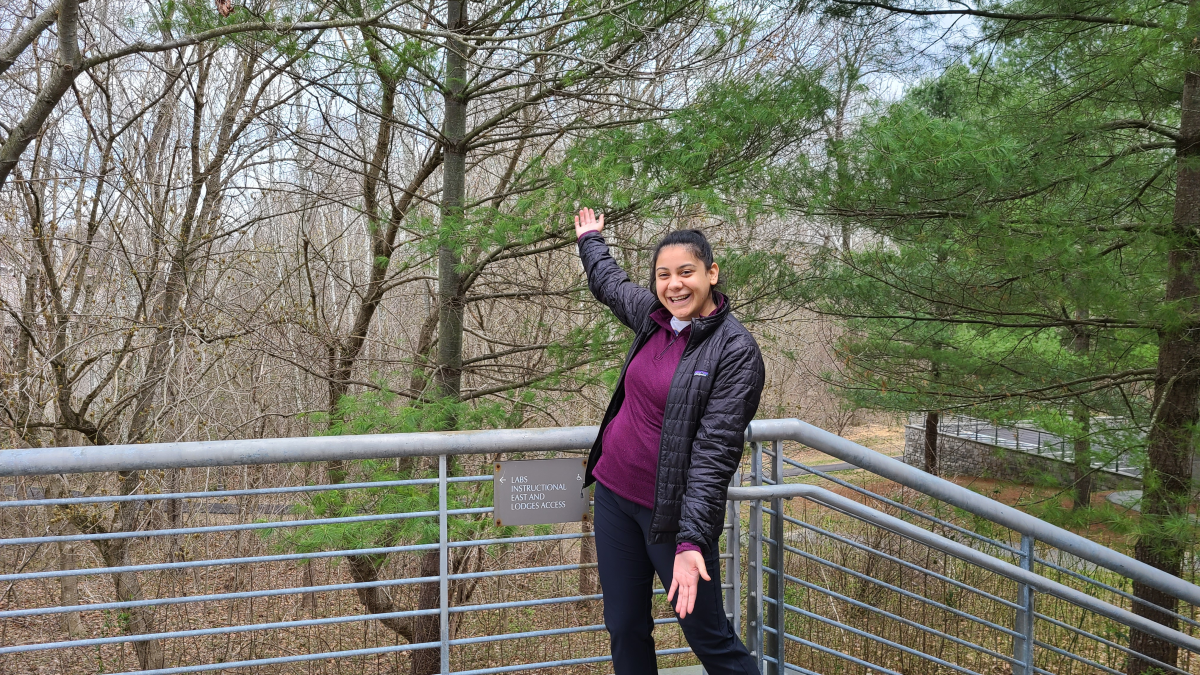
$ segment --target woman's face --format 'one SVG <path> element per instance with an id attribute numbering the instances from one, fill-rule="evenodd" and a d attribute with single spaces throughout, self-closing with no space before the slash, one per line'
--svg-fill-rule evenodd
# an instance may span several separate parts
<path id="1" fill-rule="evenodd" d="M 656 262 L 655 273 L 656 293 L 660 301 L 674 317 L 686 321 L 712 313 L 716 308 L 711 290 L 718 280 L 719 269 L 716 263 L 706 270 L 703 262 L 694 255 L 689 247 L 681 245 L 670 245 L 660 250 Z"/>

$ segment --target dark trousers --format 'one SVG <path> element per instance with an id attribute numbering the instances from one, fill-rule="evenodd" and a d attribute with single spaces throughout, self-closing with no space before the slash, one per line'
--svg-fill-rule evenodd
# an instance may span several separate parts
<path id="1" fill-rule="evenodd" d="M 651 511 L 619 496 L 597 482 L 595 490 L 595 532 L 599 577 L 603 592 L 605 625 L 609 633 L 615 675 L 657 675 L 652 613 L 653 576 L 657 573 L 665 589 L 670 589 L 676 545 L 672 543 L 647 545 Z M 718 552 L 715 544 L 706 559 L 707 571 L 712 581 L 699 580 L 694 611 L 680 622 L 685 637 L 709 675 L 759 675 L 756 663 L 727 620 L 722 600 Z"/>

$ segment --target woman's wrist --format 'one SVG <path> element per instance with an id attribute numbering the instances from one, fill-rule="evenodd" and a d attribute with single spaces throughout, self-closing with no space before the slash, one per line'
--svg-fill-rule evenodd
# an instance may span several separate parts
<path id="1" fill-rule="evenodd" d="M 701 546 L 689 541 L 677 542 L 676 555 L 679 555 L 685 552 L 690 551 L 702 552 Z"/>

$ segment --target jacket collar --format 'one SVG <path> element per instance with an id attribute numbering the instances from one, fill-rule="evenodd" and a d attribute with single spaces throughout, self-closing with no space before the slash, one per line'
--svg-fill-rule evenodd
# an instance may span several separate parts
<path id="1" fill-rule="evenodd" d="M 716 289 L 712 291 L 717 302 L 717 308 L 712 314 L 694 319 L 691 323 L 690 328 L 691 334 L 688 339 L 689 343 L 698 344 L 709 337 L 730 313 L 730 303 L 728 297 Z M 650 313 L 651 326 L 657 325 L 669 330 L 670 312 L 658 302 L 657 308 Z"/>

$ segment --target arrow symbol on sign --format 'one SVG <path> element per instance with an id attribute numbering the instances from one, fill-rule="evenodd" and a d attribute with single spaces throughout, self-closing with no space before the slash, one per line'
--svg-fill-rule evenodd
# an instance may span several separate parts
<path id="1" fill-rule="evenodd" d="M 505 478 L 503 477 L 501 477 L 500 480 L 501 483 L 503 483 L 505 482 Z"/>
<path id="2" fill-rule="evenodd" d="M 583 480 L 581 476 L 577 473 L 576 481 L 577 480 Z"/>

